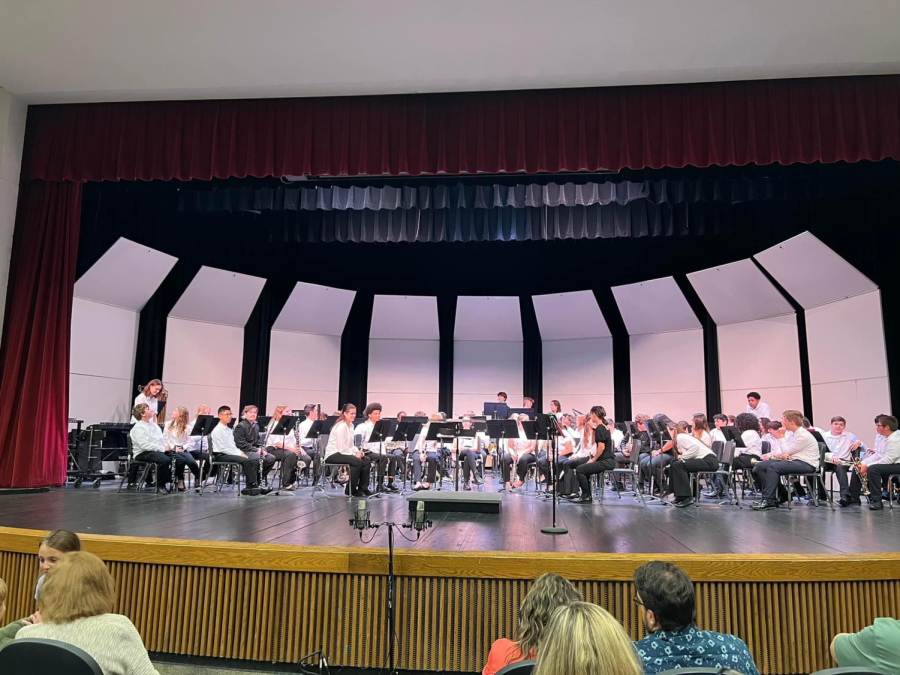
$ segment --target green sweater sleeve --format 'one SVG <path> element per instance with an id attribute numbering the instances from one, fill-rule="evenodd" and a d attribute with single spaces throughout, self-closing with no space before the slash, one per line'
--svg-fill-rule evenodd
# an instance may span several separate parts
<path id="1" fill-rule="evenodd" d="M 0 629 L 0 650 L 1 650 L 11 643 L 15 638 L 19 630 L 25 625 L 22 620 L 8 624 L 8 625 Z"/>

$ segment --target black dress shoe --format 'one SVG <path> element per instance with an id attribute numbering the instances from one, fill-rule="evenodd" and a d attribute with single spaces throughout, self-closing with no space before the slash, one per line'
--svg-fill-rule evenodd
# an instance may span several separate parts
<path id="1" fill-rule="evenodd" d="M 861 505 L 861 500 L 852 498 L 846 499 L 847 498 L 842 498 L 838 500 L 838 504 L 842 507 L 847 507 L 851 505 Z"/>
<path id="2" fill-rule="evenodd" d="M 592 501 L 592 497 L 585 495 L 586 496 L 581 496 L 572 500 L 573 503 L 582 504 L 591 504 L 593 500 Z"/>
<path id="3" fill-rule="evenodd" d="M 680 500 L 677 500 L 674 504 L 675 507 L 681 508 L 689 506 L 695 503 L 693 497 L 687 497 Z"/>
<path id="4" fill-rule="evenodd" d="M 259 490 L 259 494 L 264 495 L 266 495 L 272 492 L 272 488 L 265 487 L 267 488 L 262 488 Z"/>
<path id="5" fill-rule="evenodd" d="M 385 493 L 386 492 L 395 494 L 400 492 L 400 491 L 395 485 L 391 484 L 387 484 L 384 488 Z"/>
<path id="6" fill-rule="evenodd" d="M 876 502 L 871 502 L 869 505 L 869 509 L 872 510 L 883 510 L 884 508 L 883 503 L 882 501 L 878 501 Z"/>
<path id="7" fill-rule="evenodd" d="M 368 497 L 373 495 L 374 493 L 370 490 L 367 488 L 363 488 L 363 489 L 359 491 L 362 495 Z"/>
<path id="8" fill-rule="evenodd" d="M 241 490 L 241 494 L 247 496 L 257 496 L 260 494 L 260 490 L 257 488 L 245 488 Z"/>
<path id="9" fill-rule="evenodd" d="M 471 491 L 471 486 L 469 482 L 465 482 L 463 485 L 463 490 L 466 491 Z"/>
<path id="10" fill-rule="evenodd" d="M 750 507 L 755 510 L 765 510 L 778 508 L 780 506 L 777 502 L 766 500 L 762 500 L 757 504 Z"/>
<path id="11" fill-rule="evenodd" d="M 367 496 L 364 492 L 360 491 L 353 491 L 352 493 L 352 497 L 363 498 Z"/>

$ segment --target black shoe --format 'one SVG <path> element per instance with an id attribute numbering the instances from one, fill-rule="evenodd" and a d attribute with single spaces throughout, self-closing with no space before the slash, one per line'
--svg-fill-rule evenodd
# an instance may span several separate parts
<path id="1" fill-rule="evenodd" d="M 400 492 L 400 491 L 393 483 L 389 483 L 384 487 L 384 491 L 390 493 L 396 494 Z"/>
<path id="2" fill-rule="evenodd" d="M 344 492 L 345 496 L 351 496 L 351 492 L 350 489 L 349 484 L 348 482 L 345 486 Z"/>
<path id="3" fill-rule="evenodd" d="M 417 485 L 419 486 L 414 486 L 413 489 L 415 491 L 420 491 L 429 489 L 422 485 Z"/>
<path id="4" fill-rule="evenodd" d="M 588 495 L 584 495 L 571 500 L 573 503 L 584 504 L 592 504 L 592 497 Z"/>
<path id="5" fill-rule="evenodd" d="M 367 488 L 363 488 L 363 489 L 359 491 L 362 495 L 368 497 L 373 495 L 374 493 L 370 490 Z"/>
<path id="6" fill-rule="evenodd" d="M 777 508 L 780 506 L 777 502 L 766 500 L 765 499 L 754 505 L 751 508 L 755 510 L 765 510 Z"/>
<path id="7" fill-rule="evenodd" d="M 267 488 L 262 488 L 259 490 L 259 494 L 264 495 L 266 495 L 272 492 L 272 488 L 265 487 Z"/>
<path id="8" fill-rule="evenodd" d="M 362 498 L 366 497 L 367 495 L 361 491 L 353 491 L 352 494 L 353 497 Z"/>
<path id="9" fill-rule="evenodd" d="M 257 496 L 260 494 L 260 490 L 257 488 L 245 488 L 241 490 L 241 494 L 247 496 Z"/>
<path id="10" fill-rule="evenodd" d="M 686 507 L 694 504 L 694 499 L 691 497 L 687 497 L 680 500 L 675 500 L 674 506 L 680 508 Z"/>
<path id="11" fill-rule="evenodd" d="M 474 484 L 478 486 L 483 485 L 483 481 L 478 477 L 476 476 L 474 479 Z"/>
<path id="12" fill-rule="evenodd" d="M 861 500 L 857 499 L 850 497 L 852 498 L 842 498 L 838 500 L 838 504 L 842 507 L 847 507 L 851 505 L 861 505 Z"/>
<path id="13" fill-rule="evenodd" d="M 471 486 L 469 482 L 465 482 L 463 485 L 463 490 L 466 491 L 471 491 Z"/>
<path id="14" fill-rule="evenodd" d="M 874 501 L 869 504 L 869 509 L 872 510 L 882 510 L 884 509 L 883 502 L 881 501 Z"/>

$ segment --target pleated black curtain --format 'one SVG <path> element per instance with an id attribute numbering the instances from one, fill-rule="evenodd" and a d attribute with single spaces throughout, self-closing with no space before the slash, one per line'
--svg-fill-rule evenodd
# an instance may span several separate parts
<path id="1" fill-rule="evenodd" d="M 595 297 L 612 336 L 615 420 L 632 420 L 631 389 L 630 345 L 630 338 L 617 303 L 609 286 L 605 286 L 592 289 Z"/>
<path id="2" fill-rule="evenodd" d="M 453 415 L 454 360 L 454 337 L 457 299 L 456 295 L 438 295 L 437 300 L 438 318 L 440 342 L 439 353 L 439 391 L 438 408 L 449 415 Z"/>
<path id="3" fill-rule="evenodd" d="M 367 404 L 367 379 L 369 355 L 369 335 L 374 303 L 374 293 L 359 291 L 356 295 L 347 319 L 341 340 L 339 391 L 339 404 L 352 403 L 356 405 L 359 416 Z"/>
<path id="4" fill-rule="evenodd" d="M 705 415 L 712 426 L 712 416 L 722 411 L 717 334 L 717 326 L 694 288 L 685 275 L 675 275 L 674 279 L 701 325 L 703 330 L 705 387 L 706 401 Z"/>
<path id="5" fill-rule="evenodd" d="M 523 394 L 534 399 L 536 412 L 543 412 L 543 361 L 542 340 L 532 298 L 531 296 L 519 296 L 521 322 L 523 339 Z M 517 401 L 512 403 L 517 406 Z"/>

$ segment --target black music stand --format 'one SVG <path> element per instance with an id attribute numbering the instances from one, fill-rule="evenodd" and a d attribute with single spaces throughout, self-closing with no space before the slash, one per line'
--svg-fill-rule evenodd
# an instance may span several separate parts
<path id="1" fill-rule="evenodd" d="M 378 443 L 382 446 L 386 438 L 390 436 L 390 429 L 391 425 L 390 420 L 385 418 L 374 423 L 372 431 L 364 443 Z M 384 493 L 380 483 L 375 494 L 370 496 L 369 499 L 380 498 Z M 380 448 L 379 453 L 374 453 L 383 456 L 387 456 L 382 452 L 383 448 Z"/>
<path id="2" fill-rule="evenodd" d="M 459 435 L 461 422 L 433 422 L 429 424 L 427 435 L 425 441 L 436 441 L 440 443 L 442 449 L 444 445 L 448 440 L 454 441 Z M 458 491 L 458 463 L 457 461 L 456 474 L 456 488 Z M 438 489 L 442 489 L 443 479 L 443 474 L 441 474 Z"/>
<path id="3" fill-rule="evenodd" d="M 267 436 L 266 441 L 268 442 L 269 438 L 273 436 L 282 436 L 282 449 L 286 450 L 285 446 L 286 444 L 285 439 L 292 430 L 297 422 L 297 416 L 282 415 L 270 432 Z M 294 496 L 293 492 L 284 492 L 283 478 L 278 490 L 268 494 L 275 496 Z M 262 467 L 262 455 L 260 461 Z"/>
<path id="4" fill-rule="evenodd" d="M 644 422 L 651 441 L 651 448 L 650 465 L 652 473 L 652 453 L 653 443 L 655 442 L 660 450 L 659 477 L 659 485 L 660 496 L 656 497 L 651 493 L 647 496 L 651 502 L 656 501 L 663 505 L 671 505 L 671 502 L 667 501 L 662 494 L 663 487 L 664 469 L 661 450 L 662 446 L 666 440 L 672 440 L 667 428 L 654 420 L 649 419 Z"/>
<path id="5" fill-rule="evenodd" d="M 735 443 L 735 447 L 745 448 L 746 447 L 742 439 L 741 435 L 734 426 L 724 426 L 720 430 L 727 441 L 732 441 Z"/>
<path id="6" fill-rule="evenodd" d="M 508 403 L 490 402 L 483 402 L 483 414 L 489 418 L 503 420 L 508 419 L 510 414 Z"/>
<path id="7" fill-rule="evenodd" d="M 486 420 L 488 438 L 493 438 L 497 439 L 498 456 L 497 458 L 498 464 L 502 457 L 502 452 L 506 451 L 503 441 L 514 439 L 519 439 L 519 434 L 518 425 L 515 420 L 504 419 L 500 420 Z M 504 484 L 504 491 L 506 487 Z"/>
<path id="8" fill-rule="evenodd" d="M 315 439 L 315 448 L 317 455 L 319 450 L 318 445 L 319 436 L 324 435 L 329 435 L 334 425 L 340 418 L 336 416 L 323 419 L 318 419 L 312 423 L 306 437 L 308 439 Z M 313 470 L 313 494 L 317 491 L 326 491 L 324 486 L 319 486 L 318 476 Z M 324 452 L 320 464 L 320 468 L 324 463 Z"/>
<path id="9" fill-rule="evenodd" d="M 550 484 L 553 488 L 551 495 L 552 503 L 552 526 L 540 529 L 543 534 L 565 534 L 569 532 L 566 528 L 557 526 L 556 520 L 558 492 L 557 477 L 558 444 L 559 438 L 565 436 L 559 426 L 557 417 L 553 414 L 540 414 L 533 424 L 537 431 L 539 440 L 547 440 L 552 441 L 551 445 L 552 455 L 550 465 Z"/>
<path id="10" fill-rule="evenodd" d="M 192 436 L 201 436 L 200 452 L 202 453 L 205 438 L 208 459 L 207 464 L 212 464 L 212 449 L 209 442 L 209 436 L 215 428 L 219 421 L 217 417 L 212 415 L 199 415 L 196 419 L 193 427 L 189 435 Z M 203 493 L 204 481 L 203 477 L 204 475 L 203 468 L 201 465 L 200 475 L 201 477 L 199 494 L 201 497 Z M 210 472 L 208 469 L 205 475 L 209 476 Z"/>

